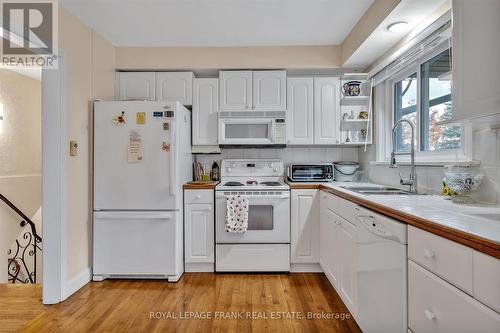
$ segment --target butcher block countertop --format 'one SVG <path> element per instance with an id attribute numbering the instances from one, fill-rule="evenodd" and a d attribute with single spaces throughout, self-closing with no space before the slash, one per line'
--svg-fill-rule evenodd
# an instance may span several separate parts
<path id="1" fill-rule="evenodd" d="M 364 195 L 342 188 L 342 186 L 372 186 L 376 184 L 331 182 L 327 183 L 298 183 L 288 182 L 291 189 L 319 189 L 333 194 L 384 215 L 470 247 L 500 259 L 500 206 L 483 204 L 471 205 L 462 205 L 456 204 L 440 196 L 434 195 L 411 195 L 407 196 L 395 195 Z"/>
<path id="2" fill-rule="evenodd" d="M 183 188 L 189 190 L 211 189 L 214 189 L 219 183 L 219 181 L 193 181 L 187 183 L 183 185 Z"/>

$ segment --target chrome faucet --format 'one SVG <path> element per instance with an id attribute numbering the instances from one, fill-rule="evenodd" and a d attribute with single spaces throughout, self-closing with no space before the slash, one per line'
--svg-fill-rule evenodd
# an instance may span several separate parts
<path id="1" fill-rule="evenodd" d="M 404 178 L 400 172 L 400 184 L 410 186 L 410 192 L 417 193 L 417 178 L 415 162 L 415 126 L 411 120 L 405 119 L 401 119 L 395 123 L 392 129 L 392 148 L 390 164 L 390 168 L 398 168 L 396 161 L 396 155 L 411 155 L 411 170 L 409 178 Z M 396 152 L 396 128 L 404 122 L 409 124 L 411 128 L 411 148 L 410 152 Z"/>

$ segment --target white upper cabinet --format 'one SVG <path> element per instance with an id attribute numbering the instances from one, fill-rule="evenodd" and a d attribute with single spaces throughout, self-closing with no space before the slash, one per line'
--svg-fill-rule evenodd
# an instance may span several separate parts
<path id="1" fill-rule="evenodd" d="M 327 145 L 340 143 L 340 79 L 336 77 L 318 77 L 314 79 L 314 144 L 322 144 Z"/>
<path id="2" fill-rule="evenodd" d="M 118 72 L 116 75 L 117 82 L 116 89 L 116 94 L 115 98 L 118 100 L 155 100 L 155 72 Z"/>
<path id="3" fill-rule="evenodd" d="M 453 0 L 453 46 L 452 50 L 453 56 L 453 112 L 455 121 L 466 120 L 500 113 L 500 21 L 498 16 L 500 12 L 500 1 L 494 0 L 471 1 L 467 0 Z"/>
<path id="4" fill-rule="evenodd" d="M 221 110 L 250 110 L 252 106 L 252 71 L 221 71 L 219 74 L 220 107 Z"/>
<path id="5" fill-rule="evenodd" d="M 217 120 L 218 102 L 218 79 L 214 78 L 193 79 L 193 103 L 192 114 L 193 124 L 192 139 L 193 145 L 218 145 L 218 124 Z"/>
<path id="6" fill-rule="evenodd" d="M 314 113 L 313 92 L 314 86 L 312 77 L 308 78 L 288 78 L 287 83 L 287 128 L 288 144 L 293 145 L 310 145 L 314 143 L 314 138 L 313 134 L 314 128 Z"/>
<path id="7" fill-rule="evenodd" d="M 286 71 L 219 71 L 219 94 L 220 110 L 227 111 L 248 111 L 252 110 L 269 111 L 286 111 Z"/>
<path id="8" fill-rule="evenodd" d="M 156 100 L 161 101 L 178 101 L 184 105 L 192 105 L 192 96 L 193 72 L 156 72 Z"/>
<path id="9" fill-rule="evenodd" d="M 280 111 L 286 110 L 286 71 L 253 71 L 253 102 L 252 109 L 258 110 L 269 111 L 275 110 Z"/>

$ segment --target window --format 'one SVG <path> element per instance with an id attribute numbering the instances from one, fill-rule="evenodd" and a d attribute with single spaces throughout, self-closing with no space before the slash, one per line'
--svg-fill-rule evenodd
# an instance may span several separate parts
<path id="1" fill-rule="evenodd" d="M 447 49 L 438 55 L 427 61 L 421 65 L 421 106 L 422 110 L 421 117 L 421 145 L 420 149 L 423 151 L 457 149 L 461 148 L 461 141 L 462 127 L 448 124 L 452 121 L 453 110 L 452 105 L 451 53 L 451 49 Z"/>
<path id="2" fill-rule="evenodd" d="M 395 114 L 394 118 L 396 122 L 402 119 L 406 119 L 410 120 L 414 123 L 416 123 L 417 117 L 417 74 L 415 73 L 399 81 L 394 84 L 394 110 Z M 409 127 L 402 124 L 396 130 L 396 150 L 399 152 L 409 151 L 411 144 L 411 130 Z"/>
<path id="3" fill-rule="evenodd" d="M 390 131 L 395 123 L 402 119 L 411 120 L 415 125 L 416 133 L 415 133 L 417 161 L 447 162 L 455 160 L 467 160 L 464 138 L 466 134 L 466 128 L 461 125 L 453 123 L 452 88 L 452 66 L 451 49 L 447 41 L 433 51 L 417 59 L 386 81 L 386 106 L 393 106 L 385 109 L 392 114 L 387 114 L 385 118 L 387 122 L 381 129 L 385 133 L 381 135 L 386 143 L 382 151 L 379 160 L 387 160 L 392 148 L 392 136 Z M 411 145 L 411 128 L 406 123 L 402 123 L 396 130 L 396 152 L 409 152 Z"/>

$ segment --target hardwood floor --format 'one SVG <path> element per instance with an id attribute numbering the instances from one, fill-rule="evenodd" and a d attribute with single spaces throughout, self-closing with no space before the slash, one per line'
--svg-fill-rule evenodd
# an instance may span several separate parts
<path id="1" fill-rule="evenodd" d="M 41 285 L 7 284 L 0 284 L 0 332 L 14 332 L 45 311 L 48 307 L 43 305 L 41 300 L 42 294 Z"/>
<path id="2" fill-rule="evenodd" d="M 57 305 L 42 307 L 41 313 L 19 330 L 25 332 L 111 332 L 115 331 L 178 332 L 361 332 L 359 328 L 340 299 L 323 274 L 232 274 L 188 273 L 177 283 L 168 283 L 161 281 L 139 280 L 108 280 L 90 283 L 66 301 Z M 310 313 L 320 316 L 349 316 L 349 319 L 322 318 L 308 319 Z"/>

